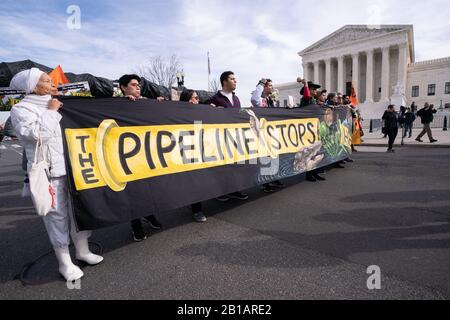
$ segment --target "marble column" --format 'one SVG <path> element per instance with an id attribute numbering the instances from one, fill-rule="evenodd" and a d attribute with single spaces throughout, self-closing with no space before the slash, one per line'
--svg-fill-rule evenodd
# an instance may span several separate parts
<path id="1" fill-rule="evenodd" d="M 314 64 L 314 78 L 313 82 L 317 84 L 319 84 L 319 61 L 315 61 Z"/>
<path id="2" fill-rule="evenodd" d="M 385 101 L 389 102 L 390 100 L 390 51 L 389 47 L 386 47 L 382 48 L 382 64 L 381 85 L 381 101 Z"/>
<path id="3" fill-rule="evenodd" d="M 303 78 L 308 80 L 309 78 L 309 73 L 308 71 L 309 67 L 309 63 L 305 62 L 304 61 L 302 65 L 303 67 Z"/>
<path id="4" fill-rule="evenodd" d="M 372 50 L 368 50 L 370 51 L 366 51 L 367 62 L 366 75 L 366 99 L 365 103 L 373 103 L 373 91 L 374 63 L 374 51 Z"/>
<path id="5" fill-rule="evenodd" d="M 340 93 L 344 93 L 344 56 L 337 57 L 338 63 L 337 78 L 338 76 L 337 82 L 338 86 L 337 87 L 337 91 Z"/>
<path id="6" fill-rule="evenodd" d="M 405 43 L 399 45 L 399 56 L 398 77 L 398 83 L 402 86 L 403 90 L 401 93 L 406 95 L 407 76 L 407 72 L 408 58 L 407 60 L 408 55 L 407 48 L 407 44 Z"/>
<path id="7" fill-rule="evenodd" d="M 355 91 L 358 98 L 360 97 L 359 84 L 359 53 L 352 55 L 352 80 Z"/>
<path id="8" fill-rule="evenodd" d="M 326 59 L 325 62 L 325 88 L 329 93 L 331 90 L 331 59 Z"/>

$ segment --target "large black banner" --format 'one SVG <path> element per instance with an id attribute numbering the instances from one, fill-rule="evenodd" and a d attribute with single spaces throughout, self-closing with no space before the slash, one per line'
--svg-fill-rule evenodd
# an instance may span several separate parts
<path id="1" fill-rule="evenodd" d="M 128 221 L 154 213 L 159 213 L 298 174 L 331 164 L 347 157 L 351 152 L 351 112 L 345 107 L 334 110 L 313 105 L 302 108 L 287 109 L 277 108 L 227 109 L 217 108 L 207 105 L 194 105 L 182 102 L 159 102 L 152 100 L 129 101 L 121 98 L 99 99 L 78 98 L 64 100 L 62 127 L 65 140 L 66 161 L 75 218 L 80 230 L 94 229 Z"/>

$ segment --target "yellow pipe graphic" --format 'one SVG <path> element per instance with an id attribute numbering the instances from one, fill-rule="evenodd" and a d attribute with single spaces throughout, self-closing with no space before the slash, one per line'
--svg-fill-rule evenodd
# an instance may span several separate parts
<path id="1" fill-rule="evenodd" d="M 279 154 L 294 153 L 313 144 L 319 139 L 317 132 L 319 122 L 317 118 L 279 120 L 281 121 L 268 121 L 259 118 L 249 109 L 250 121 L 246 123 L 214 124 L 188 124 L 120 127 L 114 119 L 105 119 L 98 128 L 65 129 L 65 133 L 67 142 L 71 167 L 76 189 L 83 190 L 107 186 L 115 192 L 123 191 L 129 182 L 158 176 L 245 162 L 254 159 L 266 157 L 276 158 Z"/>
<path id="2" fill-rule="evenodd" d="M 110 164 L 110 154 L 106 148 L 107 145 L 106 140 L 110 131 L 114 128 L 118 128 L 119 127 L 115 120 L 107 119 L 102 122 L 99 127 L 97 131 L 96 148 L 96 153 L 98 161 L 98 166 L 101 175 L 106 184 L 114 191 L 119 192 L 125 189 L 127 182 L 121 181 L 114 175 L 114 171 Z"/>

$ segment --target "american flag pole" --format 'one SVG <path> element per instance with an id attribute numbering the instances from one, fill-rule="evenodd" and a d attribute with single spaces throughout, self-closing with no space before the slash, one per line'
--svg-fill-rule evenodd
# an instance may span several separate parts
<path id="1" fill-rule="evenodd" d="M 210 78 L 211 70 L 210 63 L 209 50 L 207 53 L 208 72 L 208 91 L 210 91 Z"/>

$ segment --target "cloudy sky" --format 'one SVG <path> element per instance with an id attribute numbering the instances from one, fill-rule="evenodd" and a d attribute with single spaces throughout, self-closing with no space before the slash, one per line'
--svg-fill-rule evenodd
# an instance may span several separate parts
<path id="1" fill-rule="evenodd" d="M 106 1 L 102 0 L 78 1 L 18 1 L 2 0 L 0 4 L 0 62 L 5 62 L 30 59 L 50 67 L 60 64 L 66 72 L 88 73 L 113 79 L 134 71 L 153 56 L 158 55 L 165 57 L 175 54 L 180 58 L 186 77 L 185 85 L 190 88 L 207 89 L 207 52 L 210 52 L 212 73 L 211 78 L 218 78 L 223 70 L 233 70 L 236 74 L 238 82 L 237 92 L 243 101 L 248 100 L 251 91 L 261 77 L 270 77 L 277 83 L 291 82 L 302 73 L 301 60 L 296 53 L 347 24 L 414 24 L 416 61 L 450 56 L 450 9 L 447 0 L 409 1 L 400 0 L 395 2 L 384 0 L 333 1 L 323 0 L 316 3 L 300 0 L 267 0 L 263 1 L 225 0 Z M 81 12 L 81 29 L 69 29 L 66 24 L 71 15 L 66 12 L 69 5 L 77 5 Z"/>

